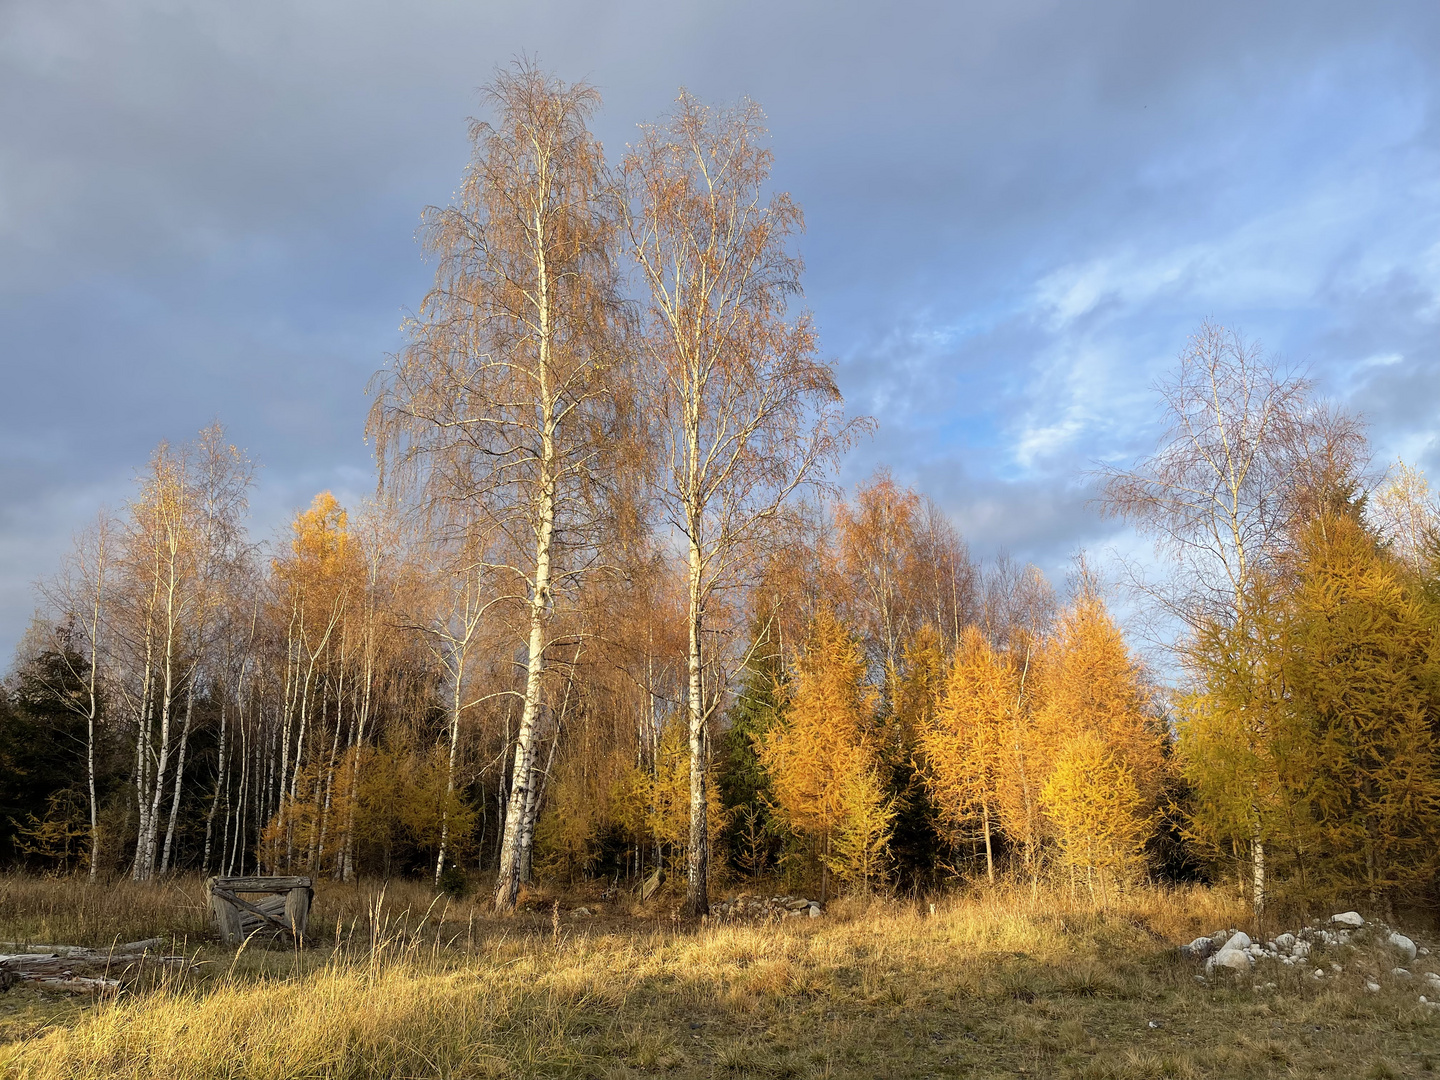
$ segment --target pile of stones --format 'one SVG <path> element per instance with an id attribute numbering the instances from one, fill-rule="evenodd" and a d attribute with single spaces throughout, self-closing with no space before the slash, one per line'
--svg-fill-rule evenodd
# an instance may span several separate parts
<path id="1" fill-rule="evenodd" d="M 1418 947 L 1413 940 L 1378 921 L 1367 921 L 1355 911 L 1333 914 L 1327 925 L 1314 925 L 1283 933 L 1263 943 L 1253 941 L 1246 933 L 1233 928 L 1195 939 L 1180 950 L 1183 955 L 1204 962 L 1204 978 L 1227 972 L 1247 975 L 1261 962 L 1308 968 L 1311 978 L 1322 980 L 1343 974 L 1345 967 L 1339 960 L 1361 946 L 1373 948 L 1385 962 L 1399 961 L 1388 970 L 1391 978 L 1421 986 L 1440 999 L 1440 975 L 1433 970 L 1416 973 L 1410 969 L 1430 953 L 1428 949 Z M 1419 1003 L 1440 1011 L 1440 1000 L 1432 1000 L 1422 993 Z M 1366 978 L 1365 989 L 1376 993 L 1382 988 L 1374 978 Z M 1324 961 L 1311 953 L 1323 949 Z"/>
<path id="2" fill-rule="evenodd" d="M 748 922 L 772 921 L 784 918 L 818 918 L 823 914 L 820 902 L 801 897 L 791 896 L 764 897 L 751 894 L 741 894 L 713 904 L 710 909 L 710 917 L 717 921 Z"/>

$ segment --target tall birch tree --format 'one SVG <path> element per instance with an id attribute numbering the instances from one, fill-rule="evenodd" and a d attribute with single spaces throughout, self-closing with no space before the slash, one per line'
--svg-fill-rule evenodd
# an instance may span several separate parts
<path id="1" fill-rule="evenodd" d="M 536 805 L 531 796 L 555 601 L 589 564 L 587 542 L 596 521 L 590 496 L 604 467 L 615 351 L 612 333 L 619 315 L 612 254 L 614 223 L 606 193 L 602 148 L 586 126 L 600 99 L 592 86 L 555 81 L 526 61 L 497 75 L 485 92 L 495 123 L 472 122 L 473 158 L 452 206 L 426 211 L 425 240 L 438 261 L 435 283 L 410 327 L 410 344 L 380 376 L 369 428 L 386 475 L 417 494 L 428 521 L 454 520 L 456 503 L 497 538 L 493 572 L 502 582 L 498 595 L 516 612 L 524 659 L 522 707 L 515 745 L 495 896 L 497 911 L 513 910 L 528 854 L 527 808 Z"/>
<path id="2" fill-rule="evenodd" d="M 685 909 L 695 917 L 708 912 L 708 728 L 729 678 L 705 644 L 707 614 L 718 589 L 734 580 L 752 548 L 796 487 L 818 479 L 851 430 L 842 422 L 842 401 L 831 366 L 817 358 L 815 329 L 807 313 L 790 318 L 787 304 L 800 294 L 802 263 L 790 250 L 791 239 L 804 227 L 800 207 L 783 192 L 765 196 L 772 160 L 759 106 L 747 101 L 729 109 L 711 109 L 683 91 L 666 122 L 646 127 L 622 164 L 626 237 L 644 286 L 647 331 L 642 335 L 647 409 L 655 425 L 659 502 L 669 524 L 683 540 L 688 579 L 688 710 L 691 815 Z"/>

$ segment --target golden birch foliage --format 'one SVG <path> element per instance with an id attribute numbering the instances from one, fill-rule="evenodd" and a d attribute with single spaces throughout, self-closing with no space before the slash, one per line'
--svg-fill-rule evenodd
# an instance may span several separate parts
<path id="1" fill-rule="evenodd" d="M 1398 459 L 1384 484 L 1370 496 L 1366 505 L 1367 515 L 1397 557 L 1414 570 L 1423 566 L 1425 547 L 1431 542 L 1440 523 L 1440 510 L 1423 471 Z"/>
<path id="2" fill-rule="evenodd" d="M 1041 791 L 1041 802 L 1055 830 L 1063 863 L 1078 872 L 1083 872 L 1092 891 L 1098 887 L 1102 900 L 1110 888 L 1118 888 L 1134 878 L 1142 864 L 1143 849 L 1153 823 L 1146 812 L 1146 801 L 1121 753 L 1098 732 L 1085 730 L 1071 739 L 1061 751 Z"/>
<path id="3" fill-rule="evenodd" d="M 926 781 L 935 802 L 950 825 L 957 829 L 998 817 L 1002 776 L 1013 767 L 1013 730 L 1010 717 L 1018 702 L 1018 676 L 1008 658 L 996 652 L 976 627 L 967 627 L 944 687 L 943 697 L 929 722 L 923 726 L 918 740 L 926 765 Z"/>
<path id="4" fill-rule="evenodd" d="M 795 832 L 827 841 L 854 808 L 846 803 L 844 788 L 850 774 L 873 767 L 875 754 L 870 742 L 878 695 L 865 681 L 866 663 L 858 642 L 831 612 L 823 612 L 813 621 L 804 651 L 797 660 L 785 722 L 769 731 L 759 749 L 781 818 Z"/>
<path id="5" fill-rule="evenodd" d="M 1372 539 L 1351 517 L 1321 516 L 1301 536 L 1298 566 L 1285 637 L 1286 675 L 1296 722 L 1314 741 L 1315 772 L 1307 791 L 1308 819 L 1317 824 L 1320 872 L 1334 883 L 1366 887 L 1373 896 L 1409 893 L 1433 879 L 1440 847 L 1440 768 L 1431 721 L 1435 711 L 1435 631 L 1419 598 L 1406 589 L 1394 563 L 1383 556 Z"/>

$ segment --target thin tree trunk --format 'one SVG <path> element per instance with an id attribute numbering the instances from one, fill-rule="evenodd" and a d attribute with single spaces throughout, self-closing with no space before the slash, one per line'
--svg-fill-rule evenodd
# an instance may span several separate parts
<path id="1" fill-rule="evenodd" d="M 210 870 L 215 817 L 223 796 L 228 804 L 228 790 L 229 784 L 227 750 L 227 700 L 222 693 L 219 721 L 218 756 L 215 790 L 206 821 L 206 830 L 202 866 L 203 873 L 208 875 Z M 222 832 L 224 828 L 224 819 L 222 815 Z"/>
<path id="2" fill-rule="evenodd" d="M 991 825 L 988 801 L 982 803 L 982 815 L 985 853 L 986 857 L 987 881 L 992 887 L 995 883 Z"/>
<path id="3" fill-rule="evenodd" d="M 187 692 L 187 701 L 178 754 L 172 801 L 160 869 L 162 875 L 168 872 L 170 863 L 183 788 L 183 780 L 187 758 L 188 740 L 192 725 L 194 697 L 194 683 L 198 672 L 191 670 Z"/>
<path id="4" fill-rule="evenodd" d="M 524 814 L 534 761 L 534 743 L 541 702 L 550 596 L 551 561 L 555 507 L 553 422 L 548 413 L 549 401 L 542 385 L 542 393 L 547 399 L 541 465 L 545 479 L 540 489 L 534 584 L 530 607 L 530 622 L 524 707 L 518 732 L 509 802 L 505 820 L 494 906 L 499 913 L 513 911 L 517 899 L 524 858 Z M 542 350 L 547 347 L 542 336 Z M 542 358 L 542 375 L 546 367 Z"/>
<path id="5" fill-rule="evenodd" d="M 690 770 L 690 820 L 687 871 L 686 912 L 696 918 L 708 915 L 708 864 L 709 858 L 706 732 L 701 653 L 703 622 L 702 572 L 703 568 L 698 515 L 692 515 L 689 549 L 688 703 Z"/>
<path id="6" fill-rule="evenodd" d="M 434 875 L 434 884 L 439 887 L 446 859 L 449 836 L 449 807 L 454 794 L 456 766 L 457 761 L 464 668 L 464 655 L 463 650 L 453 657 L 454 673 L 452 699 L 450 711 L 449 751 L 447 769 L 447 784 L 444 804 L 442 808 L 442 828 Z"/>

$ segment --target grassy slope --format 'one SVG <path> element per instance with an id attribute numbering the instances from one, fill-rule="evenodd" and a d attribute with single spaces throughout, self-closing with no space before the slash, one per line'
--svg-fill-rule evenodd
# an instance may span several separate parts
<path id="1" fill-rule="evenodd" d="M 208 946 L 191 947 L 206 965 L 111 1004 L 81 1007 L 14 990 L 0 1068 L 6 1075 L 96 1077 L 400 1077 L 573 1076 L 766 1077 L 1057 1076 L 1116 1077 L 1423 1076 L 1440 1063 L 1440 1020 L 1417 1003 L 1417 989 L 1385 977 L 1381 994 L 1363 993 L 1363 971 L 1387 969 L 1384 958 L 1345 956 L 1346 974 L 1319 982 L 1287 967 L 1262 976 L 1277 988 L 1255 990 L 1256 978 L 1202 985 L 1172 945 L 1240 918 L 1221 896 L 1203 891 L 1138 894 L 1107 915 L 1068 903 L 1063 897 L 973 896 L 943 904 L 934 916 L 913 907 L 841 903 L 823 920 L 796 919 L 777 926 L 691 928 L 626 916 L 562 921 L 558 938 L 544 915 L 487 921 L 470 904 L 425 910 L 432 894 L 412 886 L 391 890 L 383 909 L 370 892 L 339 886 L 317 897 L 317 928 L 332 944 L 297 955 L 249 950 L 239 958 Z M 202 923 L 196 882 L 162 896 L 11 880 L 0 885 L 0 936 L 78 943 L 142 937 L 162 924 L 198 936 Z"/>

